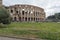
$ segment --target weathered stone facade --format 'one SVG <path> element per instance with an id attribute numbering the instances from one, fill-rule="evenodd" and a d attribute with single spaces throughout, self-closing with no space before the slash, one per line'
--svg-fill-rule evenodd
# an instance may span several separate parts
<path id="1" fill-rule="evenodd" d="M 38 22 L 46 20 L 45 19 L 45 14 L 44 9 L 41 8 L 36 6 L 30 5 L 28 5 L 24 4 L 26 5 L 21 4 L 17 4 L 12 6 L 6 7 L 4 5 L 4 8 L 6 8 L 10 14 L 12 19 L 12 21 L 28 21 L 26 22 L 35 21 L 33 22 L 38 21 L 40 21 Z M 2 6 L 2 0 L 0 0 L 0 6 Z"/>
<path id="2" fill-rule="evenodd" d="M 33 21 L 44 21 L 45 19 L 45 14 L 44 9 L 41 8 L 36 6 L 30 5 L 19 5 L 21 4 L 17 5 L 9 6 L 7 10 L 8 10 L 11 16 L 13 21 L 28 21 L 26 22 Z"/>

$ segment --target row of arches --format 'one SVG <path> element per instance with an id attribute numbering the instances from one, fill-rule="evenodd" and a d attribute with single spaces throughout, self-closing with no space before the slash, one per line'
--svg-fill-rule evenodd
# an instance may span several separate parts
<path id="1" fill-rule="evenodd" d="M 17 11 L 11 10 L 11 14 L 15 14 L 23 16 L 21 15 L 27 15 L 31 16 L 32 13 L 34 16 L 39 16 L 43 14 L 44 15 L 43 13 L 35 11 L 25 11 L 27 10 Z"/>
<path id="2" fill-rule="evenodd" d="M 19 22 L 24 21 L 42 21 L 44 19 L 40 18 L 34 18 L 30 17 L 32 18 L 28 17 L 30 18 L 24 17 L 21 18 L 20 16 L 19 18 L 15 17 L 14 16 L 13 21 L 21 21 Z"/>

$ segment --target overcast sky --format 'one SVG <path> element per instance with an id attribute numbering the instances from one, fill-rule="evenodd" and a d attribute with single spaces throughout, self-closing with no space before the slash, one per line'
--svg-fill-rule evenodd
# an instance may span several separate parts
<path id="1" fill-rule="evenodd" d="M 10 5 L 19 4 L 26 4 L 38 6 L 44 8 L 45 12 L 46 12 L 46 16 L 52 15 L 56 12 L 60 12 L 60 0 L 3 0 L 3 5 L 10 6 Z"/>

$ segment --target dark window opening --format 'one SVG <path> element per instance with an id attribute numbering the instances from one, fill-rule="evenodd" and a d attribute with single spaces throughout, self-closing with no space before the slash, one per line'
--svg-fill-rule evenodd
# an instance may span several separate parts
<path id="1" fill-rule="evenodd" d="M 39 17 L 38 20 L 39 22 Z"/>
<path id="2" fill-rule="evenodd" d="M 37 22 L 37 17 L 36 20 Z"/>
<path id="3" fill-rule="evenodd" d="M 35 22 L 35 17 L 34 20 Z"/>
<path id="4" fill-rule="evenodd" d="M 19 21 L 21 21 L 21 17 L 19 17 Z"/>
<path id="5" fill-rule="evenodd" d="M 17 19 L 18 18 L 14 17 L 14 21 L 17 21 Z"/>
<path id="6" fill-rule="evenodd" d="M 24 22 L 24 17 L 22 19 Z"/>
<path id="7" fill-rule="evenodd" d="M 22 15 L 24 15 L 24 11 L 22 11 Z"/>
<path id="8" fill-rule="evenodd" d="M 16 10 L 18 8 L 15 7 L 14 9 Z"/>
<path id="9" fill-rule="evenodd" d="M 18 11 L 15 12 L 18 13 Z"/>
<path id="10" fill-rule="evenodd" d="M 27 21 L 27 17 L 26 16 L 25 21 Z"/>
<path id="11" fill-rule="evenodd" d="M 13 13 L 13 10 L 11 10 L 11 13 Z"/>
<path id="12" fill-rule="evenodd" d="M 30 21 L 30 18 L 28 18 L 28 21 Z"/>

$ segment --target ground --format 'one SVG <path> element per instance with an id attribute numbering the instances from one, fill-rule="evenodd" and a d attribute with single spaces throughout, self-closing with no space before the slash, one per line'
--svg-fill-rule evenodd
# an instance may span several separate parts
<path id="1" fill-rule="evenodd" d="M 24 39 L 20 39 L 12 38 L 4 37 L 0 37 L 0 40 L 22 40 Z"/>
<path id="2" fill-rule="evenodd" d="M 18 37 L 29 38 L 38 38 L 52 40 L 60 40 L 60 23 L 56 22 L 13 22 L 10 24 L 5 26 L 8 26 L 5 28 L 0 28 L 0 35 L 15 36 L 17 37 L 20 38 Z"/>

